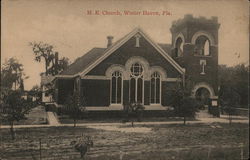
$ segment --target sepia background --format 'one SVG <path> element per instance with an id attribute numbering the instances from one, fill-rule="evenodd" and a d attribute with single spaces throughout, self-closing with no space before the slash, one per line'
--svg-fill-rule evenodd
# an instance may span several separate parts
<path id="1" fill-rule="evenodd" d="M 241 63 L 248 63 L 249 55 L 249 5 L 247 0 L 212 0 L 208 1 L 194 0 L 183 0 L 178 2 L 170 0 L 160 0 L 156 1 L 144 0 L 115 1 L 111 0 L 96 1 L 65 0 L 2 0 L 1 21 L 1 65 L 7 58 L 16 57 L 24 66 L 24 71 L 30 78 L 26 80 L 24 85 L 26 90 L 30 89 L 34 85 L 40 83 L 40 72 L 44 71 L 44 64 L 36 62 L 31 48 L 28 42 L 44 42 L 55 46 L 55 50 L 59 52 L 60 57 L 68 57 L 72 63 L 77 57 L 81 56 L 93 47 L 106 47 L 107 42 L 106 37 L 110 35 L 114 36 L 114 42 L 130 31 L 135 27 L 139 26 L 143 29 L 151 36 L 153 40 L 159 43 L 171 43 L 171 37 L 170 28 L 172 21 L 182 18 L 186 14 L 192 14 L 196 17 L 202 16 L 209 18 L 212 16 L 217 16 L 218 20 L 221 25 L 219 31 L 219 64 L 225 64 L 231 66 Z M 135 11 L 168 11 L 172 14 L 168 16 L 121 16 L 87 15 L 87 10 L 95 10 L 118 11 L 123 12 L 124 10 Z"/>

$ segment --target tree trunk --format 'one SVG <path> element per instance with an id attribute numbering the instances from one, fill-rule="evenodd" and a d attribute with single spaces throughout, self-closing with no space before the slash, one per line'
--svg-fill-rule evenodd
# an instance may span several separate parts
<path id="1" fill-rule="evenodd" d="M 184 125 L 186 125 L 186 117 L 184 115 Z"/>
<path id="2" fill-rule="evenodd" d="M 74 127 L 76 127 L 76 119 L 74 119 Z"/>
<path id="3" fill-rule="evenodd" d="M 132 127 L 134 127 L 134 120 L 132 118 L 132 122 L 130 123 L 132 123 Z"/>
<path id="4" fill-rule="evenodd" d="M 232 117 L 230 113 L 229 115 L 229 122 L 230 126 L 232 122 Z"/>
<path id="5" fill-rule="evenodd" d="M 10 131 L 12 139 L 13 141 L 15 139 L 14 126 L 14 122 L 12 120 L 10 123 Z"/>
<path id="6" fill-rule="evenodd" d="M 47 74 L 48 71 L 48 59 L 47 61 L 45 57 L 45 74 L 47 77 L 48 73 Z"/>

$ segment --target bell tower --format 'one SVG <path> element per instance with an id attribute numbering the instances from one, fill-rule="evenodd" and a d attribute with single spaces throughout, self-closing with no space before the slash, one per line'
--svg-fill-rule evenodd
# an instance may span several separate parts
<path id="1" fill-rule="evenodd" d="M 218 17 L 212 17 L 208 19 L 204 17 L 200 17 L 196 18 L 191 15 L 185 15 L 184 18 L 178 20 L 173 22 L 170 30 L 172 35 L 172 58 L 184 68 L 186 69 L 186 79 L 189 79 L 192 83 L 192 95 L 197 97 L 201 88 L 207 90 L 208 98 L 215 98 L 218 94 L 218 32 L 220 24 L 218 22 Z"/>

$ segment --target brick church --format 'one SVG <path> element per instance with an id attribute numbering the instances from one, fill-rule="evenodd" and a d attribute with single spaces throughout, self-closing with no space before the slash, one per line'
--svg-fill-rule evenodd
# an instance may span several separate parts
<path id="1" fill-rule="evenodd" d="M 146 33 L 140 28 L 136 28 L 122 38 L 113 43 L 113 36 L 108 36 L 107 48 L 94 48 L 82 56 L 77 59 L 65 70 L 57 76 L 55 80 L 56 94 L 56 100 L 57 104 L 64 104 L 67 96 L 78 90 L 82 99 L 84 98 L 87 110 L 123 110 L 123 103 L 136 102 L 140 102 L 144 104 L 146 110 L 164 110 L 169 104 L 172 91 L 176 84 L 181 82 L 184 86 L 187 80 L 192 82 L 191 91 L 192 96 L 206 103 L 207 99 L 216 99 L 218 94 L 218 30 L 220 25 L 216 16 L 209 19 L 202 17 L 196 18 L 191 15 L 185 15 L 184 18 L 173 22 L 170 29 L 172 36 L 172 44 L 158 44 Z"/>

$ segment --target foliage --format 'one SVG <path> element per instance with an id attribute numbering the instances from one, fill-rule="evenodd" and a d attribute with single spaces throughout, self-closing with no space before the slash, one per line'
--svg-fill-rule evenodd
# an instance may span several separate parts
<path id="1" fill-rule="evenodd" d="M 1 87 L 5 87 L 11 89 L 13 86 L 14 84 L 14 89 L 18 89 L 17 87 L 19 86 L 19 89 L 23 90 L 24 90 L 23 81 L 23 80 L 29 78 L 24 74 L 23 69 L 23 65 L 19 63 L 17 59 L 13 58 L 10 58 L 4 63 L 2 68 L 1 69 Z"/>
<path id="2" fill-rule="evenodd" d="M 58 62 L 58 66 L 57 71 L 58 73 L 66 69 L 70 63 L 69 59 L 66 57 L 62 57 Z"/>
<path id="3" fill-rule="evenodd" d="M 81 99 L 79 94 L 78 92 L 74 92 L 73 94 L 68 96 L 66 100 L 66 105 L 64 107 L 65 111 L 70 117 L 74 119 L 74 128 L 76 125 L 76 121 L 81 118 L 82 118 L 83 115 L 86 111 L 84 105 L 85 107 L 85 103 L 82 97 L 82 99 Z"/>
<path id="4" fill-rule="evenodd" d="M 45 62 L 45 74 L 48 75 L 48 67 L 49 67 L 51 62 L 53 61 L 54 57 L 54 53 L 53 48 L 54 48 L 53 46 L 46 43 L 41 42 L 37 43 L 38 42 L 32 42 L 34 43 L 30 43 L 30 47 L 31 46 L 33 51 L 35 55 L 35 59 L 37 62 L 41 62 L 42 58 Z"/>
<path id="5" fill-rule="evenodd" d="M 35 85 L 35 87 L 34 85 L 30 91 L 29 90 L 29 95 L 35 97 L 37 97 L 35 98 L 39 101 L 41 101 L 42 93 L 42 92 L 41 88 L 37 85 Z"/>
<path id="6" fill-rule="evenodd" d="M 229 67 L 225 65 L 220 65 L 218 71 L 219 80 L 219 84 L 220 88 L 219 94 L 220 98 L 222 94 L 229 94 L 232 89 L 235 93 L 233 94 L 238 94 L 237 98 L 239 98 L 239 105 L 246 106 L 248 105 L 248 94 L 249 83 L 248 81 L 249 71 L 248 68 L 250 67 L 243 64 L 240 64 L 232 67 Z M 236 104 L 234 107 L 238 107 Z M 228 92 L 230 92 L 229 93 L 225 93 Z"/>
<path id="7" fill-rule="evenodd" d="M 145 108 L 142 103 L 136 102 L 134 103 L 130 103 L 126 105 L 124 105 L 124 111 L 127 116 L 127 118 L 131 119 L 132 128 L 133 126 L 134 128 L 134 119 L 137 119 L 137 121 L 141 121 L 142 116 L 143 112 L 143 111 Z"/>
<path id="8" fill-rule="evenodd" d="M 35 55 L 35 59 L 37 62 L 41 62 L 41 60 L 44 60 L 45 64 L 45 74 L 48 75 L 56 75 L 65 69 L 69 64 L 69 59 L 65 57 L 59 60 L 58 57 L 58 52 L 55 52 L 53 49 L 55 48 L 51 45 L 46 43 L 41 42 L 37 43 L 38 42 L 34 42 L 30 43 L 30 45 L 32 48 L 33 52 Z"/>
<path id="9" fill-rule="evenodd" d="M 80 152 L 81 158 L 85 158 L 84 157 L 86 154 L 94 144 L 92 138 L 89 136 L 84 136 L 84 138 L 82 134 L 82 137 L 76 141 L 73 141 L 69 144 L 74 145 L 75 150 L 79 152 Z"/>
<path id="10" fill-rule="evenodd" d="M 228 114 L 229 118 L 229 122 L 231 125 L 232 119 L 232 115 L 234 115 L 236 111 L 235 107 L 236 108 L 239 105 L 240 101 L 240 95 L 236 92 L 234 88 L 229 86 L 223 86 L 223 88 L 221 88 L 219 96 L 220 104 L 223 111 L 224 113 L 224 111 Z"/>
<path id="11" fill-rule="evenodd" d="M 67 68 L 69 64 L 69 59 L 65 57 L 61 58 L 57 63 L 54 57 L 52 61 L 53 62 L 52 66 L 47 70 L 49 71 L 47 71 L 49 75 L 56 75 Z"/>
<path id="12" fill-rule="evenodd" d="M 197 102 L 194 98 L 190 97 L 190 93 L 187 89 L 180 85 L 177 85 L 173 92 L 171 99 L 171 106 L 173 107 L 176 114 L 177 115 L 184 118 L 184 125 L 186 122 L 186 117 L 194 117 L 196 113 L 197 111 L 198 113 L 198 108 L 199 106 Z"/>
<path id="13" fill-rule="evenodd" d="M 13 140 L 15 138 L 14 133 L 13 126 L 15 121 L 19 121 L 23 119 L 27 119 L 25 115 L 29 112 L 32 107 L 33 109 L 34 104 L 32 101 L 24 100 L 26 99 L 22 98 L 23 92 L 20 90 L 11 90 L 7 88 L 2 88 L 1 91 L 1 101 L 0 105 L 1 117 L 0 115 L 1 120 L 9 123 L 11 127 L 10 129 Z"/>
<path id="14" fill-rule="evenodd" d="M 10 129 L 13 140 L 15 138 L 14 133 L 13 126 L 15 121 L 18 121 L 22 119 L 25 119 L 25 114 L 27 114 L 29 110 L 33 107 L 33 105 L 32 101 L 28 101 L 23 98 L 24 94 L 24 91 L 23 80 L 28 77 L 24 77 L 25 75 L 23 72 L 23 65 L 19 63 L 17 59 L 13 58 L 11 58 L 6 62 L 5 62 L 1 71 L 1 88 L 0 95 L 1 93 L 0 108 L 0 117 L 2 121 L 5 121 L 9 123 L 11 127 Z M 12 90 L 13 88 L 13 84 L 15 85 L 14 90 Z M 16 87 L 19 85 L 19 88 Z"/>

